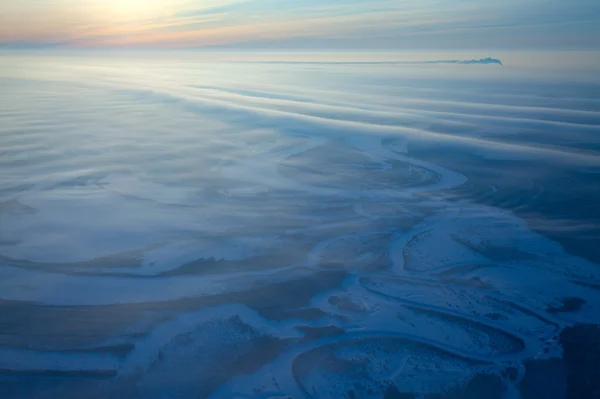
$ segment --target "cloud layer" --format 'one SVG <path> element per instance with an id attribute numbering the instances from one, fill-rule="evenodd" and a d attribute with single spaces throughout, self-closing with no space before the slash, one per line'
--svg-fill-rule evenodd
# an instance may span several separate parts
<path id="1" fill-rule="evenodd" d="M 400 2 L 388 0 L 317 1 L 231 0 L 216 0 L 198 3 L 185 0 L 121 0 L 78 2 L 71 0 L 53 0 L 41 1 L 5 1 L 0 6 L 0 42 L 5 46 L 55 46 L 148 48 L 215 47 L 296 49 L 365 49 L 400 48 L 404 49 L 479 48 L 575 48 L 598 48 L 600 10 L 594 0 L 578 0 L 568 3 L 558 0 L 538 0 L 494 2 L 489 1 L 457 0 L 442 2 L 434 0 Z"/>

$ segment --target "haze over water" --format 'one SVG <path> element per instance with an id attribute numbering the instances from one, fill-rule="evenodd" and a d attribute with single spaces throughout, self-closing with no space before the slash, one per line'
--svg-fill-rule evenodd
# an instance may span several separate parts
<path id="1" fill-rule="evenodd" d="M 480 39 L 496 46 L 437 51 L 427 49 L 444 40 L 444 30 L 431 39 L 426 17 L 418 25 L 430 44 L 417 51 L 386 48 L 378 30 L 369 41 L 377 52 L 343 45 L 329 51 L 336 19 L 317 47 L 285 36 L 288 28 L 279 26 L 278 46 L 240 44 L 218 48 L 155 48 L 179 38 L 153 26 L 130 36 L 130 25 L 111 23 L 121 36 L 109 36 L 93 24 L 85 34 L 58 27 L 34 30 L 31 26 L 0 33 L 0 141 L 0 398 L 25 398 L 323 398 L 453 398 L 594 398 L 598 391 L 600 289 L 600 54 L 574 28 L 556 27 L 562 38 L 581 44 L 554 49 L 524 34 L 530 48 L 500 46 L 483 27 Z M 558 18 L 552 9 L 538 18 L 581 21 L 583 7 Z M 235 11 L 219 8 L 208 13 L 235 19 Z M 319 13 L 351 18 L 326 4 Z M 261 30 L 247 28 L 249 44 L 260 39 Z M 100 39 L 116 41 L 110 46 L 96 45 Z M 39 12 L 19 15 L 24 22 Z M 455 26 L 447 37 L 463 34 Z"/>

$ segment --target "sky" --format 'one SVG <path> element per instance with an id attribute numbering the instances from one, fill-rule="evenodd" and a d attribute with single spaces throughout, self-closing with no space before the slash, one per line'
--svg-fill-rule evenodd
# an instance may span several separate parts
<path id="1" fill-rule="evenodd" d="M 596 0 L 297 0 L 15 0 L 1 0 L 0 5 L 0 47 L 161 48 L 168 48 L 307 49 L 465 49 L 481 48 L 524 49 L 530 48 L 557 49 L 600 49 L 600 2 Z"/>

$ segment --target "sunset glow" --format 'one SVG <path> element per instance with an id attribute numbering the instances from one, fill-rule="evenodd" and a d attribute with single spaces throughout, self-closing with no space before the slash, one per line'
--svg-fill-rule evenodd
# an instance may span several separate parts
<path id="1" fill-rule="evenodd" d="M 594 0 L 578 0 L 573 4 L 558 0 L 521 2 L 514 0 L 500 3 L 457 0 L 442 2 L 431 0 L 402 2 L 387 0 L 318 1 L 230 0 L 197 1 L 183 0 L 96 0 L 83 2 L 72 0 L 8 0 L 0 3 L 0 46 L 124 47 L 166 48 L 218 46 L 284 48 L 427 48 L 431 49 L 452 48 L 510 47 L 517 43 L 519 47 L 548 46 L 570 47 L 575 43 L 579 48 L 597 48 L 599 42 L 593 39 L 600 33 L 599 15 Z"/>

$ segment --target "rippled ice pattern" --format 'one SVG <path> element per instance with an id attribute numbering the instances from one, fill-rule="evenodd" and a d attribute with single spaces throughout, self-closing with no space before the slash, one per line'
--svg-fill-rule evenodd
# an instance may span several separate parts
<path id="1" fill-rule="evenodd" d="M 437 398 L 564 398 L 569 370 L 559 336 L 564 327 L 600 322 L 600 75 L 512 55 L 501 58 L 505 65 L 427 65 L 322 63 L 323 54 L 308 63 L 285 57 L 274 63 L 247 55 L 163 54 L 16 54 L 0 55 L 0 397 L 5 398 Z"/>

